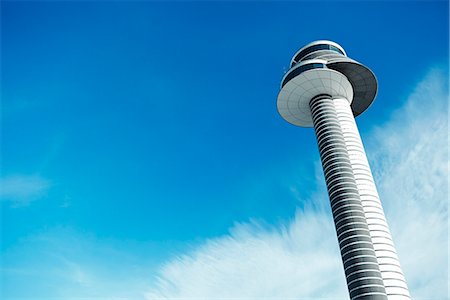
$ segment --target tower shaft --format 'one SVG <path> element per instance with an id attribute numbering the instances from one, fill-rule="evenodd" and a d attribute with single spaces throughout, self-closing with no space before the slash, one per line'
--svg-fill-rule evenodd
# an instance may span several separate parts
<path id="1" fill-rule="evenodd" d="M 343 132 L 334 101 L 330 96 L 319 96 L 312 99 L 310 103 L 314 129 L 315 129 L 321 159 L 326 181 L 334 221 L 349 292 L 351 299 L 387 300 L 386 292 L 373 245 L 353 170 Z"/>
<path id="2" fill-rule="evenodd" d="M 380 200 L 362 142 L 357 127 L 351 108 L 347 99 L 340 98 L 333 100 L 344 138 L 348 155 L 352 168 L 358 190 L 368 226 L 374 249 L 376 254 L 387 295 L 389 300 L 393 300 L 410 299 L 406 281 L 402 272 L 398 258 Z"/>

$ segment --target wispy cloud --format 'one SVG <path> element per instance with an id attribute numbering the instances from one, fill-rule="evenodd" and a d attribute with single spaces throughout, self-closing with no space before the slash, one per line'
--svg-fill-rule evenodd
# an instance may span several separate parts
<path id="1" fill-rule="evenodd" d="M 441 70 L 432 70 L 424 81 L 419 84 L 405 105 L 394 114 L 390 122 L 375 131 L 369 146 L 381 198 L 384 202 L 387 215 L 404 271 L 411 289 L 413 298 L 442 299 L 447 298 L 448 276 L 448 187 L 449 183 L 448 136 L 448 79 Z"/>
<path id="2" fill-rule="evenodd" d="M 0 270 L 2 277 L 0 292 L 0 299 L 47 299 L 51 298 L 58 299 L 142 299 L 145 290 L 149 288 L 154 265 L 151 256 L 153 246 L 149 243 L 103 238 L 67 227 L 57 227 L 22 238 L 20 242 L 3 252 Z"/>
<path id="3" fill-rule="evenodd" d="M 18 206 L 22 205 L 26 205 L 33 201 L 38 199 L 45 195 L 49 189 L 51 185 L 50 181 L 38 175 L 13 175 L 0 178 L 0 201 L 9 201 Z"/>
<path id="4" fill-rule="evenodd" d="M 154 281 L 156 261 L 153 246 L 140 242 L 105 239 L 67 228 L 56 228 L 22 239 L 20 243 L 2 252 L 2 288 L 0 292 L 2 299 L 10 297 L 54 297 L 60 299 L 90 298 L 103 299 L 228 299 L 348 299 L 338 247 L 319 164 L 316 165 L 318 192 L 310 199 L 301 199 L 309 204 L 297 212 L 294 219 L 278 225 L 269 225 L 256 221 L 234 226 L 227 235 L 202 242 L 190 251 L 173 258 L 161 266 Z M 446 299 L 448 282 L 447 265 L 448 250 L 447 207 L 448 183 L 447 76 L 435 69 L 419 85 L 402 107 L 392 115 L 392 119 L 364 136 L 366 146 L 403 268 L 414 299 Z M 18 176 L 3 178 L 1 198 L 10 201 L 40 197 L 49 189 L 50 182 L 38 176 Z M 291 189 L 294 194 L 303 187 L 300 183 Z M 314 209 L 308 206 L 318 203 Z"/>
<path id="5" fill-rule="evenodd" d="M 448 276 L 447 271 L 448 241 L 447 221 L 448 149 L 447 97 L 448 93 L 447 78 L 442 71 L 433 70 L 417 87 L 403 107 L 393 114 L 391 120 L 374 130 L 366 144 L 380 192 L 413 298 L 442 299 L 447 297 Z M 298 213 L 292 222 L 280 228 L 266 228 L 256 223 L 238 225 L 232 229 L 229 235 L 209 240 L 190 253 L 180 256 L 165 264 L 160 271 L 159 279 L 147 295 L 148 299 L 170 299 L 193 298 L 197 299 L 244 298 L 296 299 L 347 298 L 347 294 L 331 217 L 329 211 L 307 210 Z M 327 201 L 322 191 L 322 197 L 317 197 L 317 202 Z"/>
<path id="6" fill-rule="evenodd" d="M 211 240 L 192 253 L 179 257 L 165 265 L 161 271 L 161 275 L 155 289 L 146 294 L 148 299 L 157 299 L 161 298 L 174 299 L 182 298 L 195 299 L 270 299 L 326 298 L 333 299 L 347 296 L 344 284 L 345 279 L 340 269 L 341 262 L 336 254 L 338 249 L 331 220 L 326 215 L 305 215 L 298 213 L 295 222 L 285 227 L 275 229 L 262 227 L 261 224 L 241 224 L 233 228 L 228 236 Z"/>

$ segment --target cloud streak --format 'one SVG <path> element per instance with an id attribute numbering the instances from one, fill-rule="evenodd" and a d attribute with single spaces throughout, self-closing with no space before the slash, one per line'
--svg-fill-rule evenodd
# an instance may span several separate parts
<path id="1" fill-rule="evenodd" d="M 392 119 L 371 133 L 370 138 L 364 137 L 377 184 L 410 289 L 413 298 L 442 299 L 447 297 L 448 276 L 447 271 L 448 241 L 447 220 L 448 150 L 447 97 L 448 93 L 447 78 L 441 70 L 432 70 L 417 87 L 401 109 L 393 113 Z M 147 295 L 148 299 L 299 299 L 348 298 L 330 211 L 326 209 L 306 210 L 297 212 L 294 220 L 280 228 L 263 226 L 257 223 L 235 225 L 228 235 L 210 240 L 188 253 L 175 258 L 161 268 L 159 278 Z M 319 203 L 327 200 L 323 190 L 316 196 Z"/>
<path id="2" fill-rule="evenodd" d="M 18 206 L 27 205 L 31 202 L 36 200 L 40 198 L 46 194 L 49 189 L 51 185 L 50 181 L 38 175 L 11 175 L 1 178 L 0 179 L 0 200 L 12 202 L 13 204 Z"/>
<path id="3" fill-rule="evenodd" d="M 29 236 L 2 252 L 0 297 L 4 299 L 22 297 L 55 297 L 59 299 L 93 298 L 98 299 L 348 299 L 335 232 L 319 162 L 317 162 L 315 170 L 318 183 L 316 192 L 311 199 L 298 199 L 308 204 L 297 210 L 294 219 L 277 225 L 269 225 L 259 221 L 237 224 L 226 235 L 205 241 L 167 261 L 158 270 L 157 263 L 172 246 L 166 245 L 164 251 L 156 251 L 154 245 L 140 241 L 116 240 L 100 237 L 64 227 L 51 229 Z M 442 71 L 433 70 L 417 87 L 401 108 L 392 114 L 392 118 L 363 137 L 401 262 L 414 299 L 446 299 L 448 280 L 447 268 L 448 246 L 447 211 L 448 159 L 447 78 Z M 40 176 L 11 176 L 2 178 L 1 200 L 25 204 L 44 196 L 52 184 Z M 300 197 L 298 191 L 305 187 L 300 183 L 290 188 L 294 197 Z"/>
<path id="4" fill-rule="evenodd" d="M 370 143 L 373 155 L 373 163 L 381 198 L 385 204 L 387 215 L 402 265 L 412 293 L 413 298 L 442 299 L 447 298 L 448 276 L 447 268 L 448 262 L 448 188 L 449 181 L 448 140 L 448 80 L 441 70 L 432 70 L 424 81 L 419 84 L 404 107 L 395 113 L 391 121 L 381 128 L 377 128 Z"/>
<path id="5" fill-rule="evenodd" d="M 151 244 L 129 240 L 106 239 L 68 227 L 56 227 L 24 238 L 16 245 L 7 249 L 2 254 L 2 262 L 0 269 L 2 276 L 0 295 L 0 299 L 51 299 L 143 299 L 143 291 L 149 288 L 154 263 L 148 257 L 153 248 Z"/>
<path id="6" fill-rule="evenodd" d="M 171 298 L 206 299 L 267 299 L 294 299 L 295 295 L 303 295 L 308 297 L 327 298 L 345 297 L 345 290 L 342 284 L 344 278 L 342 272 L 336 272 L 340 267 L 340 259 L 334 254 L 338 250 L 334 235 L 332 224 L 327 217 L 297 214 L 297 220 L 288 226 L 276 229 L 272 227 L 266 228 L 257 223 L 236 225 L 227 236 L 209 241 L 191 254 L 181 256 L 164 266 L 162 270 L 162 275 L 157 283 L 157 288 L 146 295 L 148 299 Z"/>

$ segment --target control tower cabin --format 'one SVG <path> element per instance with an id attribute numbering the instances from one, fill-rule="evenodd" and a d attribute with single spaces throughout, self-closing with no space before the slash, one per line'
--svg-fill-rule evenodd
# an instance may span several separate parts
<path id="1" fill-rule="evenodd" d="M 406 300 L 411 298 L 403 275 L 363 146 L 354 118 L 362 113 L 371 105 L 377 93 L 377 80 L 370 69 L 349 57 L 341 46 L 334 42 L 321 40 L 313 42 L 300 49 L 292 58 L 289 71 L 283 77 L 277 103 L 278 112 L 288 122 L 301 127 L 313 127 L 315 131 L 328 192 L 348 288 L 351 299 L 392 300 Z"/>

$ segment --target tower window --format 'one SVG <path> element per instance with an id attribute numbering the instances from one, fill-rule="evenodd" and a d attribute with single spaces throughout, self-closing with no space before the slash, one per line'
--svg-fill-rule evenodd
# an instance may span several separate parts
<path id="1" fill-rule="evenodd" d="M 291 67 L 301 60 L 301 59 L 307 55 L 316 51 L 323 50 L 330 50 L 336 52 L 340 54 L 345 55 L 340 49 L 332 45 L 326 44 L 317 44 L 319 45 L 314 45 L 303 50 L 299 53 L 298 53 L 294 59 L 292 64 Z"/>
<path id="2" fill-rule="evenodd" d="M 302 73 L 308 70 L 320 68 L 326 68 L 326 66 L 324 64 L 320 63 L 313 63 L 309 64 L 306 64 L 298 67 L 294 69 L 289 73 L 287 75 L 284 79 L 282 83 L 282 87 L 289 81 L 293 78 Z"/>

